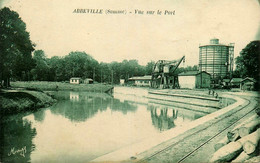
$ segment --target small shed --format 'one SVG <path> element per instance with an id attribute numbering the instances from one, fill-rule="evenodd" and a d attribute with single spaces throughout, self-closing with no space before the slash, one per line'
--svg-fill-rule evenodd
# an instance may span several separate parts
<path id="1" fill-rule="evenodd" d="M 71 78 L 70 79 L 70 84 L 78 84 L 82 83 L 82 79 L 78 77 L 73 77 Z"/>
<path id="2" fill-rule="evenodd" d="M 204 71 L 201 72 L 197 71 L 186 71 L 188 72 L 183 72 L 179 74 L 178 75 L 179 82 L 180 88 L 187 88 L 191 89 L 198 88 L 209 88 L 210 86 L 211 79 L 211 75 L 208 73 Z"/>
<path id="3" fill-rule="evenodd" d="M 233 88 L 239 88 L 241 84 L 241 81 L 244 79 L 240 78 L 232 78 L 231 82 L 230 80 L 231 86 Z"/>
<path id="4" fill-rule="evenodd" d="M 246 78 L 241 81 L 241 86 L 239 87 L 243 90 L 254 90 L 254 88 L 256 81 L 255 79 L 247 77 L 248 78 Z"/>
<path id="5" fill-rule="evenodd" d="M 93 84 L 94 80 L 93 82 L 93 79 L 89 78 L 86 78 L 84 81 L 84 84 Z"/>

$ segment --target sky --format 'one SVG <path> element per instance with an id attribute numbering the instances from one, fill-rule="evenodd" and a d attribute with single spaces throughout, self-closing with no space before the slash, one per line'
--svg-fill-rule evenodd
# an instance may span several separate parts
<path id="1" fill-rule="evenodd" d="M 147 62 L 161 60 L 175 60 L 180 58 L 185 55 L 185 66 L 198 64 L 199 58 L 199 45 L 208 44 L 211 38 L 217 38 L 224 44 L 235 43 L 235 57 L 238 56 L 240 51 L 251 41 L 256 40 L 260 40 L 260 8 L 259 1 L 255 0 L 72 0 L 0 0 L 0 8 L 5 7 L 9 7 L 18 13 L 27 26 L 27 30 L 30 34 L 31 41 L 36 44 L 36 50 L 43 49 L 48 57 L 68 55 L 72 51 L 84 51 L 100 62 L 110 62 L 115 61 L 120 62 L 125 59 L 137 59 L 141 65 L 146 65 Z M 102 9 L 104 14 L 78 13 L 72 13 L 76 9 Z M 125 14 L 106 14 L 107 9 L 115 11 L 124 10 Z M 135 10 L 144 11 L 144 14 L 135 14 Z M 146 11 L 156 11 L 153 15 L 146 14 Z M 176 13 L 164 15 L 165 10 Z M 158 10 L 163 12 L 161 15 L 156 14 Z"/>

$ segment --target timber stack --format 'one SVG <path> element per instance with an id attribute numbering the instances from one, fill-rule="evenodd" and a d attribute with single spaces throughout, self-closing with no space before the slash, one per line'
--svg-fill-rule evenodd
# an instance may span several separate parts
<path id="1" fill-rule="evenodd" d="M 260 162 L 260 156 L 259 158 L 260 150 L 260 123 L 259 108 L 257 108 L 254 115 L 253 115 L 245 121 L 240 124 L 236 126 L 230 131 L 227 134 L 224 138 L 214 145 L 215 152 L 212 157 L 210 161 L 211 162 L 245 162 Z"/>

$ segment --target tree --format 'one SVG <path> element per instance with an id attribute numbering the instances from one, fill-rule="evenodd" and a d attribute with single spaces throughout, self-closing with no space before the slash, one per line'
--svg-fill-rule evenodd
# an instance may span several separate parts
<path id="1" fill-rule="evenodd" d="M 36 64 L 36 65 L 34 69 L 32 69 L 33 79 L 35 80 L 46 81 L 50 79 L 49 75 L 50 71 L 50 68 L 47 62 L 47 58 L 43 50 L 38 50 L 34 51 L 34 53 L 33 58 Z"/>
<path id="2" fill-rule="evenodd" d="M 116 84 L 120 83 L 121 71 L 120 66 L 121 68 L 121 64 L 117 62 L 112 62 L 111 64 L 110 62 L 111 75 L 113 78 L 111 82 L 112 84 Z"/>
<path id="3" fill-rule="evenodd" d="M 147 75 L 151 75 L 153 70 L 153 68 L 155 64 L 155 62 L 153 61 L 149 61 L 151 62 L 148 62 L 145 68 L 145 74 Z"/>
<path id="4" fill-rule="evenodd" d="M 240 77 L 250 77 L 254 78 L 257 82 L 258 83 L 259 81 L 259 66 L 260 48 L 260 40 L 256 40 L 258 41 L 253 41 L 248 44 L 240 53 L 240 56 L 236 57 L 236 71 L 240 72 Z M 258 86 L 258 84 L 256 85 Z"/>
<path id="5" fill-rule="evenodd" d="M 112 83 L 112 74 L 111 76 L 112 71 L 110 65 L 107 63 L 103 63 L 102 61 L 99 65 L 99 71 L 96 72 L 98 72 L 97 75 L 99 76 L 98 80 L 102 83 Z"/>
<path id="6" fill-rule="evenodd" d="M 93 78 L 94 69 L 97 67 L 98 67 L 98 62 L 91 56 L 83 52 L 75 51 L 77 52 L 70 52 L 69 55 L 65 56 L 64 61 L 65 59 L 65 67 L 63 67 L 65 70 L 64 74 L 65 73 L 68 79 L 72 77 Z"/>
<path id="7" fill-rule="evenodd" d="M 6 87 L 10 86 L 10 78 L 16 75 L 22 77 L 22 72 L 27 71 L 27 72 L 31 69 L 33 64 L 31 64 L 32 60 L 31 52 L 34 50 L 32 42 L 31 42 L 29 33 L 26 30 L 26 25 L 15 11 L 11 11 L 9 8 L 5 7 L 0 10 L 0 74 L 1 86 L 4 79 L 3 85 Z"/>
<path id="8" fill-rule="evenodd" d="M 52 81 L 62 81 L 67 80 L 64 77 L 63 71 L 64 73 L 63 66 L 64 65 L 66 65 L 62 63 L 64 63 L 64 58 L 56 56 L 49 58 L 48 60 L 47 58 L 47 62 L 50 68 L 50 72 L 49 73 L 51 82 Z"/>

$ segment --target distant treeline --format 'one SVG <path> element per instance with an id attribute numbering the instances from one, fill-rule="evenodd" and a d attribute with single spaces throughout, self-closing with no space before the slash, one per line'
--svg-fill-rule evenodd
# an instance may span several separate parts
<path id="1" fill-rule="evenodd" d="M 130 77 L 137 76 L 150 75 L 152 71 L 153 66 L 155 63 L 154 61 L 148 62 L 146 66 L 139 65 L 137 60 L 125 60 L 121 62 L 104 63 L 100 63 L 92 57 L 84 52 L 74 51 L 76 52 L 71 52 L 67 55 L 63 57 L 57 57 L 47 58 L 43 50 L 35 50 L 35 46 L 30 39 L 30 35 L 26 29 L 26 25 L 17 12 L 13 11 L 6 7 L 0 9 L 0 51 L 0 88 L 10 86 L 10 80 L 29 81 L 33 80 L 36 81 L 68 81 L 71 77 L 92 78 L 95 82 L 115 83 L 119 83 L 120 79 L 129 79 Z M 187 70 L 197 69 L 197 66 L 193 67 L 188 67 Z M 179 69 L 180 72 L 183 69 Z"/>
<path id="2" fill-rule="evenodd" d="M 92 57 L 84 52 L 74 51 L 63 57 L 57 57 L 47 58 L 43 50 L 35 50 L 35 46 L 30 39 L 30 35 L 26 29 L 26 25 L 22 20 L 17 12 L 13 11 L 6 7 L 0 9 L 0 84 L 0 88 L 10 86 L 10 80 L 31 81 L 31 80 L 44 81 L 67 81 L 72 77 L 91 78 L 98 82 L 113 83 L 118 84 L 121 78 L 127 80 L 131 77 L 136 76 L 150 75 L 155 62 L 153 61 L 148 62 L 146 66 L 139 65 L 138 60 L 123 60 L 122 62 L 100 63 Z M 236 68 L 233 74 L 233 77 L 252 77 L 257 81 L 256 84 L 260 89 L 259 79 L 260 81 L 259 70 L 260 40 L 250 42 L 241 52 L 239 56 L 235 58 Z M 177 68 L 176 74 L 188 70 L 198 70 L 197 65 L 192 67 L 182 68 Z"/>
<path id="3" fill-rule="evenodd" d="M 67 55 L 63 57 L 59 57 L 55 56 L 50 58 L 47 58 L 43 50 L 35 50 L 32 59 L 34 67 L 27 73 L 23 72 L 22 76 L 15 76 L 15 78 L 13 79 L 27 81 L 25 80 L 48 81 L 68 81 L 72 77 L 91 78 L 95 80 L 93 81 L 104 83 L 111 83 L 118 84 L 121 78 L 122 79 L 128 80 L 130 77 L 137 76 L 151 75 L 153 67 L 155 63 L 154 61 L 148 62 L 146 66 L 139 65 L 138 60 L 124 60 L 120 62 L 102 63 L 104 62 L 98 63 L 93 57 L 86 53 L 77 51 L 71 52 Z M 180 68 L 177 72 L 181 72 L 185 70 L 197 70 L 197 66 L 192 67 Z"/>

